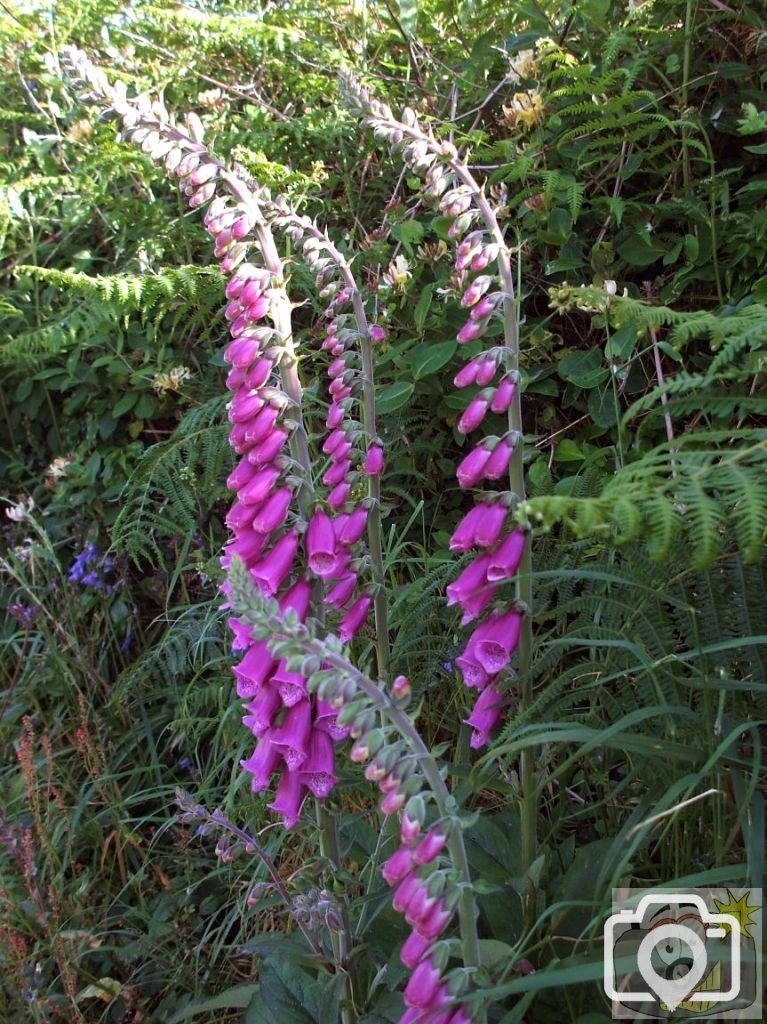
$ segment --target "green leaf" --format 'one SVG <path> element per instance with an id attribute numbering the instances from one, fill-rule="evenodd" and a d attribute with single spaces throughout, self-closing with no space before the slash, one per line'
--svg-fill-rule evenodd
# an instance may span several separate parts
<path id="1" fill-rule="evenodd" d="M 580 462 L 585 461 L 586 456 L 581 450 L 579 446 L 571 439 L 565 438 L 557 443 L 554 459 L 558 462 Z"/>
<path id="2" fill-rule="evenodd" d="M 267 1011 L 273 1024 L 323 1024 L 319 1014 L 318 991 L 321 987 L 318 981 L 291 962 L 283 959 L 267 958 L 262 964 L 260 975 L 260 991 Z"/>
<path id="3" fill-rule="evenodd" d="M 654 242 L 647 240 L 641 235 L 632 233 L 623 241 L 617 245 L 617 252 L 629 265 L 640 268 L 644 268 L 661 259 L 666 254 L 666 247 Z"/>
<path id="4" fill-rule="evenodd" d="M 135 405 L 139 397 L 138 392 L 134 391 L 130 391 L 121 398 L 115 405 L 112 410 L 112 416 L 117 419 L 132 409 Z"/>
<path id="5" fill-rule="evenodd" d="M 413 220 L 406 220 L 394 226 L 391 232 L 392 236 L 403 244 L 409 255 L 413 256 L 413 245 L 421 241 L 424 234 L 424 227 L 419 221 Z"/>
<path id="6" fill-rule="evenodd" d="M 408 37 L 412 38 L 416 29 L 417 17 L 417 0 L 400 0 L 399 5 L 399 22 L 404 32 Z"/>
<path id="7" fill-rule="evenodd" d="M 434 344 L 425 344 L 415 347 L 409 354 L 407 362 L 416 380 L 426 377 L 443 367 L 452 357 L 457 349 L 457 341 L 451 340 Z"/>
<path id="8" fill-rule="evenodd" d="M 505 966 L 517 957 L 513 948 L 506 943 L 495 939 L 483 939 L 479 941 L 480 953 L 480 962 L 483 967 L 489 970 L 499 967 Z"/>
<path id="9" fill-rule="evenodd" d="M 234 986 L 215 996 L 201 1002 L 192 1004 L 173 1014 L 168 1020 L 167 1024 L 178 1024 L 202 1013 L 209 1013 L 216 1010 L 244 1008 L 248 1007 L 259 987 L 257 983 Z"/>
<path id="10" fill-rule="evenodd" d="M 376 410 L 378 414 L 383 415 L 393 412 L 405 405 L 409 400 L 414 390 L 414 384 L 406 381 L 395 382 L 382 388 L 378 393 L 376 400 Z"/>
<path id="11" fill-rule="evenodd" d="M 563 379 L 587 390 L 596 387 L 609 376 L 609 370 L 604 366 L 601 352 L 597 349 L 589 349 L 589 350 L 570 353 L 562 358 L 558 364 L 558 372 Z"/>
<path id="12" fill-rule="evenodd" d="M 617 330 L 611 333 L 605 347 L 605 355 L 609 358 L 613 357 L 625 362 L 633 353 L 638 335 L 638 325 L 636 321 L 632 321 Z"/>
<path id="13" fill-rule="evenodd" d="M 434 290 L 436 286 L 435 283 L 430 283 L 423 288 L 414 312 L 414 318 L 415 324 L 420 334 L 423 330 L 428 312 L 431 306 L 432 299 Z"/>

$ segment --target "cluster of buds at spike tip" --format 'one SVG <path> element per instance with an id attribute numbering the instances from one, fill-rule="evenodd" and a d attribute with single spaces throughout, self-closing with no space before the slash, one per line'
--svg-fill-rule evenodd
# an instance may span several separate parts
<path id="1" fill-rule="evenodd" d="M 451 221 L 447 234 L 455 241 L 455 280 L 461 290 L 460 303 L 469 316 L 456 338 L 462 346 L 483 341 L 490 331 L 493 318 L 505 316 L 511 299 L 502 286 L 499 264 L 502 246 L 501 232 L 483 189 L 474 180 L 451 143 L 436 139 L 430 127 L 422 128 L 414 111 L 406 107 L 398 120 L 389 107 L 370 96 L 353 78 L 343 75 L 341 93 L 377 137 L 399 155 L 410 170 L 424 178 L 424 190 L 438 206 L 440 213 Z M 482 691 L 468 722 L 472 727 L 472 747 L 483 746 L 502 716 L 504 699 L 501 685 L 518 642 L 524 608 L 502 601 L 501 586 L 517 573 L 527 539 L 526 531 L 515 524 L 510 510 L 517 498 L 508 490 L 484 495 L 464 517 L 452 537 L 451 548 L 462 553 L 478 548 L 480 552 L 447 589 L 448 604 L 460 606 L 465 626 L 487 613 L 487 617 L 476 625 L 462 656 L 457 661 L 467 685 Z M 510 363 L 514 353 L 505 345 L 497 345 L 473 354 L 455 377 L 456 388 L 478 388 L 456 425 L 460 434 L 469 435 L 481 428 L 491 414 L 509 419 L 520 377 Z M 456 474 L 461 489 L 476 489 L 484 481 L 499 482 L 509 478 L 509 466 L 522 437 L 517 431 L 509 430 L 499 436 L 484 436 L 460 461 Z"/>

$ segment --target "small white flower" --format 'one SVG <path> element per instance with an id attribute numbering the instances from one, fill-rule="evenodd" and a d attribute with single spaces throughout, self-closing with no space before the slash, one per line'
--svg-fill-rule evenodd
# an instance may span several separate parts
<path id="1" fill-rule="evenodd" d="M 23 521 L 30 516 L 35 507 L 35 503 L 33 498 L 30 497 L 12 505 L 5 510 L 6 516 L 13 521 L 19 523 Z"/>
<path id="2" fill-rule="evenodd" d="M 408 260 L 402 255 L 398 255 L 395 259 L 390 262 L 388 269 L 383 275 L 383 282 L 389 287 L 404 292 L 407 280 L 412 276 Z"/>

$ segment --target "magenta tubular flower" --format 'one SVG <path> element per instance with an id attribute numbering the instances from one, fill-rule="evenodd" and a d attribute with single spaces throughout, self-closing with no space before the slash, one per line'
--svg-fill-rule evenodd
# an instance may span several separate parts
<path id="1" fill-rule="evenodd" d="M 418 921 L 413 927 L 418 934 L 432 942 L 436 940 L 446 927 L 453 915 L 453 909 L 441 898 L 424 917 Z"/>
<path id="2" fill-rule="evenodd" d="M 279 752 L 271 743 L 269 736 L 265 734 L 258 743 L 253 754 L 247 759 L 240 761 L 241 767 L 252 775 L 251 787 L 253 792 L 262 792 L 270 786 L 271 777 L 280 764 L 281 756 Z"/>
<path id="3" fill-rule="evenodd" d="M 344 440 L 336 445 L 331 453 L 331 460 L 333 463 L 337 463 L 347 458 L 353 447 L 351 442 L 347 440 Z"/>
<path id="4" fill-rule="evenodd" d="M 347 481 L 342 481 L 332 489 L 327 498 L 328 505 L 335 510 L 342 508 L 347 501 L 351 488 L 351 484 Z"/>
<path id="5" fill-rule="evenodd" d="M 499 537 L 507 519 L 508 511 L 502 504 L 497 502 L 493 504 L 482 504 L 483 514 L 475 532 L 475 543 L 480 547 L 490 547 L 495 544 Z M 487 580 L 494 581 L 494 577 L 490 577 L 489 566 Z"/>
<path id="6" fill-rule="evenodd" d="M 454 378 L 454 386 L 460 389 L 474 384 L 476 380 L 478 370 L 480 365 L 480 361 L 476 359 L 472 359 L 458 372 Z"/>
<path id="7" fill-rule="evenodd" d="M 379 805 L 379 808 L 382 814 L 389 816 L 394 814 L 401 810 L 406 801 L 406 794 L 394 790 L 385 794 Z"/>
<path id="8" fill-rule="evenodd" d="M 279 604 L 280 610 L 283 614 L 289 609 L 294 610 L 301 622 L 305 622 L 310 603 L 312 588 L 310 583 L 307 579 L 301 578 L 294 583 L 283 595 L 280 599 Z"/>
<path id="9" fill-rule="evenodd" d="M 271 676 L 270 683 L 275 686 L 284 706 L 290 708 L 306 698 L 306 680 L 300 673 L 288 671 L 284 660 L 279 662 L 278 667 Z"/>
<path id="10" fill-rule="evenodd" d="M 394 910 L 401 914 L 405 913 L 408 907 L 410 902 L 419 891 L 425 887 L 425 883 L 418 871 L 419 870 L 413 870 L 398 884 L 393 897 L 392 904 Z"/>
<path id="11" fill-rule="evenodd" d="M 329 487 L 334 488 L 344 482 L 351 468 L 351 459 L 345 458 L 330 467 L 322 477 L 322 482 Z"/>
<path id="12" fill-rule="evenodd" d="M 420 842 L 413 853 L 413 860 L 416 864 L 423 865 L 430 863 L 437 858 L 444 848 L 447 842 L 447 834 L 443 827 L 436 826 L 429 830 Z"/>
<path id="13" fill-rule="evenodd" d="M 460 330 L 457 335 L 457 341 L 462 344 L 476 340 L 482 337 L 485 333 L 487 326 L 486 321 L 475 321 L 470 319 L 466 323 Z"/>
<path id="14" fill-rule="evenodd" d="M 229 618 L 227 621 L 228 626 L 234 635 L 232 646 L 232 651 L 246 650 L 252 645 L 253 639 L 251 627 L 236 618 Z"/>
<path id="15" fill-rule="evenodd" d="M 248 505 L 260 505 L 269 497 L 280 475 L 281 470 L 271 464 L 258 469 L 252 478 L 238 492 L 238 501 Z"/>
<path id="16" fill-rule="evenodd" d="M 492 356 L 487 356 L 481 360 L 477 372 L 476 379 L 476 383 L 481 386 L 485 386 L 494 378 L 497 368 L 496 358 Z"/>
<path id="17" fill-rule="evenodd" d="M 377 444 L 372 444 L 368 449 L 364 461 L 363 468 L 366 475 L 376 477 L 382 474 L 384 466 L 383 448 Z"/>
<path id="18" fill-rule="evenodd" d="M 523 554 L 526 541 L 526 534 L 521 528 L 517 528 L 506 536 L 499 546 L 491 555 L 487 571 L 487 579 L 496 582 L 508 579 L 517 572 Z"/>
<path id="19" fill-rule="evenodd" d="M 224 360 L 237 369 L 247 370 L 253 362 L 257 360 L 261 354 L 261 346 L 256 338 L 246 337 L 232 341 L 224 351 Z"/>
<path id="20" fill-rule="evenodd" d="M 290 530 L 279 539 L 270 552 L 250 569 L 251 575 L 266 596 L 274 596 L 291 571 L 298 548 L 298 536 L 296 530 Z"/>
<path id="21" fill-rule="evenodd" d="M 309 523 L 305 537 L 308 566 L 318 576 L 323 579 L 329 578 L 337 567 L 338 557 L 336 549 L 337 541 L 333 524 L 330 518 L 323 510 L 318 508 L 314 513 Z"/>
<path id="22" fill-rule="evenodd" d="M 490 316 L 494 311 L 500 299 L 502 298 L 501 293 L 494 293 L 491 295 L 484 295 L 475 306 L 471 309 L 470 318 L 475 321 L 483 320 Z"/>
<path id="23" fill-rule="evenodd" d="M 496 413 L 502 414 L 507 412 L 513 400 L 516 388 L 513 378 L 509 377 L 505 377 L 500 382 L 491 401 L 491 410 Z"/>
<path id="24" fill-rule="evenodd" d="M 242 717 L 243 723 L 256 737 L 260 737 L 270 728 L 273 718 L 282 704 L 279 693 L 275 687 L 266 684 L 261 686 L 254 699 L 244 705 L 249 714 Z"/>
<path id="25" fill-rule="evenodd" d="M 481 503 L 476 505 L 465 515 L 456 528 L 451 538 L 449 545 L 451 551 L 464 552 L 477 545 L 476 532 L 481 522 L 487 506 Z"/>
<path id="26" fill-rule="evenodd" d="M 237 491 L 251 480 L 256 471 L 255 467 L 250 463 L 247 457 L 243 457 L 239 462 L 235 468 L 229 475 L 226 481 L 226 485 L 229 490 Z"/>
<path id="27" fill-rule="evenodd" d="M 287 441 L 288 437 L 288 433 L 285 429 L 277 428 L 247 454 L 247 462 L 255 466 L 265 465 L 273 461 L 280 452 Z"/>
<path id="28" fill-rule="evenodd" d="M 225 385 L 228 390 L 235 391 L 244 385 L 244 382 L 247 375 L 245 370 L 234 368 L 228 372 L 225 382 Z"/>
<path id="29" fill-rule="evenodd" d="M 267 381 L 273 369 L 273 365 L 272 360 L 264 357 L 258 360 L 248 371 L 245 378 L 244 386 L 249 389 L 257 389 L 262 387 Z"/>
<path id="30" fill-rule="evenodd" d="M 255 506 L 244 503 L 238 500 L 229 510 L 225 518 L 226 524 L 230 530 L 237 532 L 242 532 L 246 530 L 251 526 L 257 510 Z"/>
<path id="31" fill-rule="evenodd" d="M 504 438 L 496 447 L 487 461 L 484 468 L 484 476 L 488 479 L 495 480 L 499 479 L 507 473 L 511 457 L 514 450 L 514 446 L 508 438 Z"/>
<path id="32" fill-rule="evenodd" d="M 347 738 L 349 734 L 349 727 L 339 725 L 337 720 L 339 711 L 324 701 L 318 699 L 314 723 L 315 728 L 325 731 L 334 741 L 339 742 Z"/>
<path id="33" fill-rule="evenodd" d="M 247 440 L 247 434 L 251 424 L 249 423 L 243 423 L 234 425 L 228 436 L 229 443 L 233 450 L 238 454 L 244 454 L 250 448 L 250 444 Z"/>
<path id="34" fill-rule="evenodd" d="M 324 798 L 329 794 L 336 784 L 336 778 L 334 770 L 335 759 L 332 739 L 326 732 L 320 729 L 314 729 L 311 734 L 308 753 L 299 770 L 299 775 L 304 785 L 318 798 Z"/>
<path id="35" fill-rule="evenodd" d="M 345 643 L 350 641 L 356 634 L 362 626 L 367 618 L 373 602 L 371 597 L 367 595 L 361 595 L 350 607 L 345 614 L 341 622 L 338 634 L 340 639 Z"/>
<path id="36" fill-rule="evenodd" d="M 223 568 L 228 568 L 232 555 L 237 555 L 249 567 L 260 557 L 267 543 L 267 536 L 248 530 L 225 545 L 221 562 Z"/>
<path id="37" fill-rule="evenodd" d="M 345 606 L 353 594 L 357 584 L 357 574 L 353 572 L 348 572 L 341 577 L 334 587 L 330 590 L 325 599 L 326 604 L 337 609 L 339 609 Z"/>
<path id="38" fill-rule="evenodd" d="M 263 397 L 257 393 L 250 393 L 244 390 L 240 390 L 236 394 L 229 408 L 228 417 L 231 422 L 236 423 L 240 423 L 252 420 L 259 411 L 263 408 L 265 401 Z"/>
<path id="39" fill-rule="evenodd" d="M 254 531 L 260 534 L 268 534 L 279 528 L 284 522 L 288 512 L 292 498 L 292 493 L 289 488 L 283 487 L 274 492 L 263 505 L 260 509 L 256 511 L 251 524 Z"/>
<path id="40" fill-rule="evenodd" d="M 251 646 L 239 663 L 234 666 L 232 670 L 236 679 L 236 687 L 238 696 L 243 699 L 249 699 L 255 696 L 274 670 L 276 663 L 269 652 L 265 642 L 259 641 Z"/>
<path id="41" fill-rule="evenodd" d="M 329 430 L 333 430 L 340 427 L 344 419 L 344 409 L 338 402 L 334 402 L 329 408 L 326 418 L 326 425 Z"/>
<path id="42" fill-rule="evenodd" d="M 321 449 L 324 454 L 331 455 L 336 449 L 340 445 L 344 444 L 347 440 L 346 432 L 341 428 L 335 428 L 328 436 L 323 444 Z"/>
<path id="43" fill-rule="evenodd" d="M 299 823 L 301 809 L 306 793 L 306 789 L 298 772 L 284 771 L 281 776 L 274 800 L 268 807 L 282 816 L 284 827 L 289 831 Z"/>
<path id="44" fill-rule="evenodd" d="M 279 417 L 279 410 L 271 405 L 265 405 L 248 424 L 245 434 L 245 439 L 248 444 L 253 445 L 263 441 L 272 431 Z"/>
<path id="45" fill-rule="evenodd" d="M 364 533 L 367 525 L 368 514 L 366 508 L 358 507 L 346 516 L 341 524 L 337 520 L 335 524 L 336 534 L 338 541 L 349 548 L 360 540 Z"/>
<path id="46" fill-rule="evenodd" d="M 480 395 L 472 400 L 459 419 L 456 430 L 465 435 L 477 428 L 482 422 L 488 409 L 489 403 L 488 398 Z"/>
<path id="47" fill-rule="evenodd" d="M 456 663 L 461 671 L 465 685 L 470 688 L 483 689 L 488 683 L 490 677 L 483 667 L 468 650 L 456 659 Z"/>
<path id="48" fill-rule="evenodd" d="M 498 724 L 502 717 L 505 698 L 494 686 L 487 686 L 480 694 L 470 715 L 465 721 L 473 730 L 470 742 L 472 749 L 478 749 L 487 744 L 491 734 Z"/>
<path id="49" fill-rule="evenodd" d="M 346 368 L 346 364 L 343 357 L 338 357 L 331 362 L 327 369 L 327 375 L 333 379 L 343 374 Z"/>
<path id="50" fill-rule="evenodd" d="M 372 343 L 379 343 L 385 340 L 386 336 L 386 331 L 382 326 L 375 324 L 369 326 L 369 333 Z"/>
<path id="51" fill-rule="evenodd" d="M 281 724 L 270 732 L 271 742 L 281 754 L 290 772 L 294 772 L 304 761 L 308 753 L 310 736 L 312 730 L 311 725 L 312 710 L 310 701 L 305 700 L 289 708 Z"/>
<path id="52" fill-rule="evenodd" d="M 467 646 L 467 650 L 485 670 L 491 676 L 503 670 L 507 665 L 518 644 L 524 614 L 516 607 L 507 612 L 493 614 L 475 630 Z"/>
<path id="53" fill-rule="evenodd" d="M 400 954 L 400 958 L 403 964 L 411 970 L 417 966 L 417 965 L 430 950 L 433 943 L 416 932 L 412 931 L 402 947 Z"/>
<path id="54" fill-rule="evenodd" d="M 249 307 L 262 297 L 265 288 L 268 282 L 261 278 L 251 278 L 244 284 L 239 296 L 240 301 L 243 306 Z"/>
<path id="55" fill-rule="evenodd" d="M 457 579 L 446 588 L 448 598 L 447 603 L 449 607 L 457 603 L 464 608 L 470 599 L 478 592 L 484 593 L 492 589 L 488 584 L 486 572 L 490 559 L 490 554 L 481 554 L 466 566 Z"/>
<path id="56" fill-rule="evenodd" d="M 428 958 L 421 961 L 414 970 L 406 986 L 403 994 L 406 1005 L 412 1008 L 429 1008 L 436 993 L 440 982 L 441 974 L 433 959 Z"/>
<path id="57" fill-rule="evenodd" d="M 382 868 L 382 875 L 389 886 L 394 886 L 403 880 L 410 872 L 414 868 L 413 851 L 408 847 L 403 845 L 399 847 L 385 863 Z"/>
<path id="58" fill-rule="evenodd" d="M 482 478 L 485 466 L 489 460 L 492 453 L 484 445 L 479 445 L 466 455 L 457 468 L 456 473 L 459 484 L 464 489 L 473 488 Z"/>

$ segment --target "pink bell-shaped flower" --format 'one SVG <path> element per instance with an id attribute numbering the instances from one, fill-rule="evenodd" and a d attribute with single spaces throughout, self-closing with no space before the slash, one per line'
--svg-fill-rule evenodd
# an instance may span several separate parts
<path id="1" fill-rule="evenodd" d="M 288 830 L 294 828 L 299 822 L 301 809 L 307 791 L 301 779 L 299 772 L 283 771 L 273 802 L 268 805 L 271 809 L 282 816 L 284 827 Z"/>
<path id="2" fill-rule="evenodd" d="M 318 798 L 324 798 L 330 793 L 336 783 L 336 777 L 334 771 L 334 756 L 333 741 L 325 731 L 318 729 L 314 729 L 311 735 L 308 753 L 299 770 L 299 775 L 304 785 Z"/>

